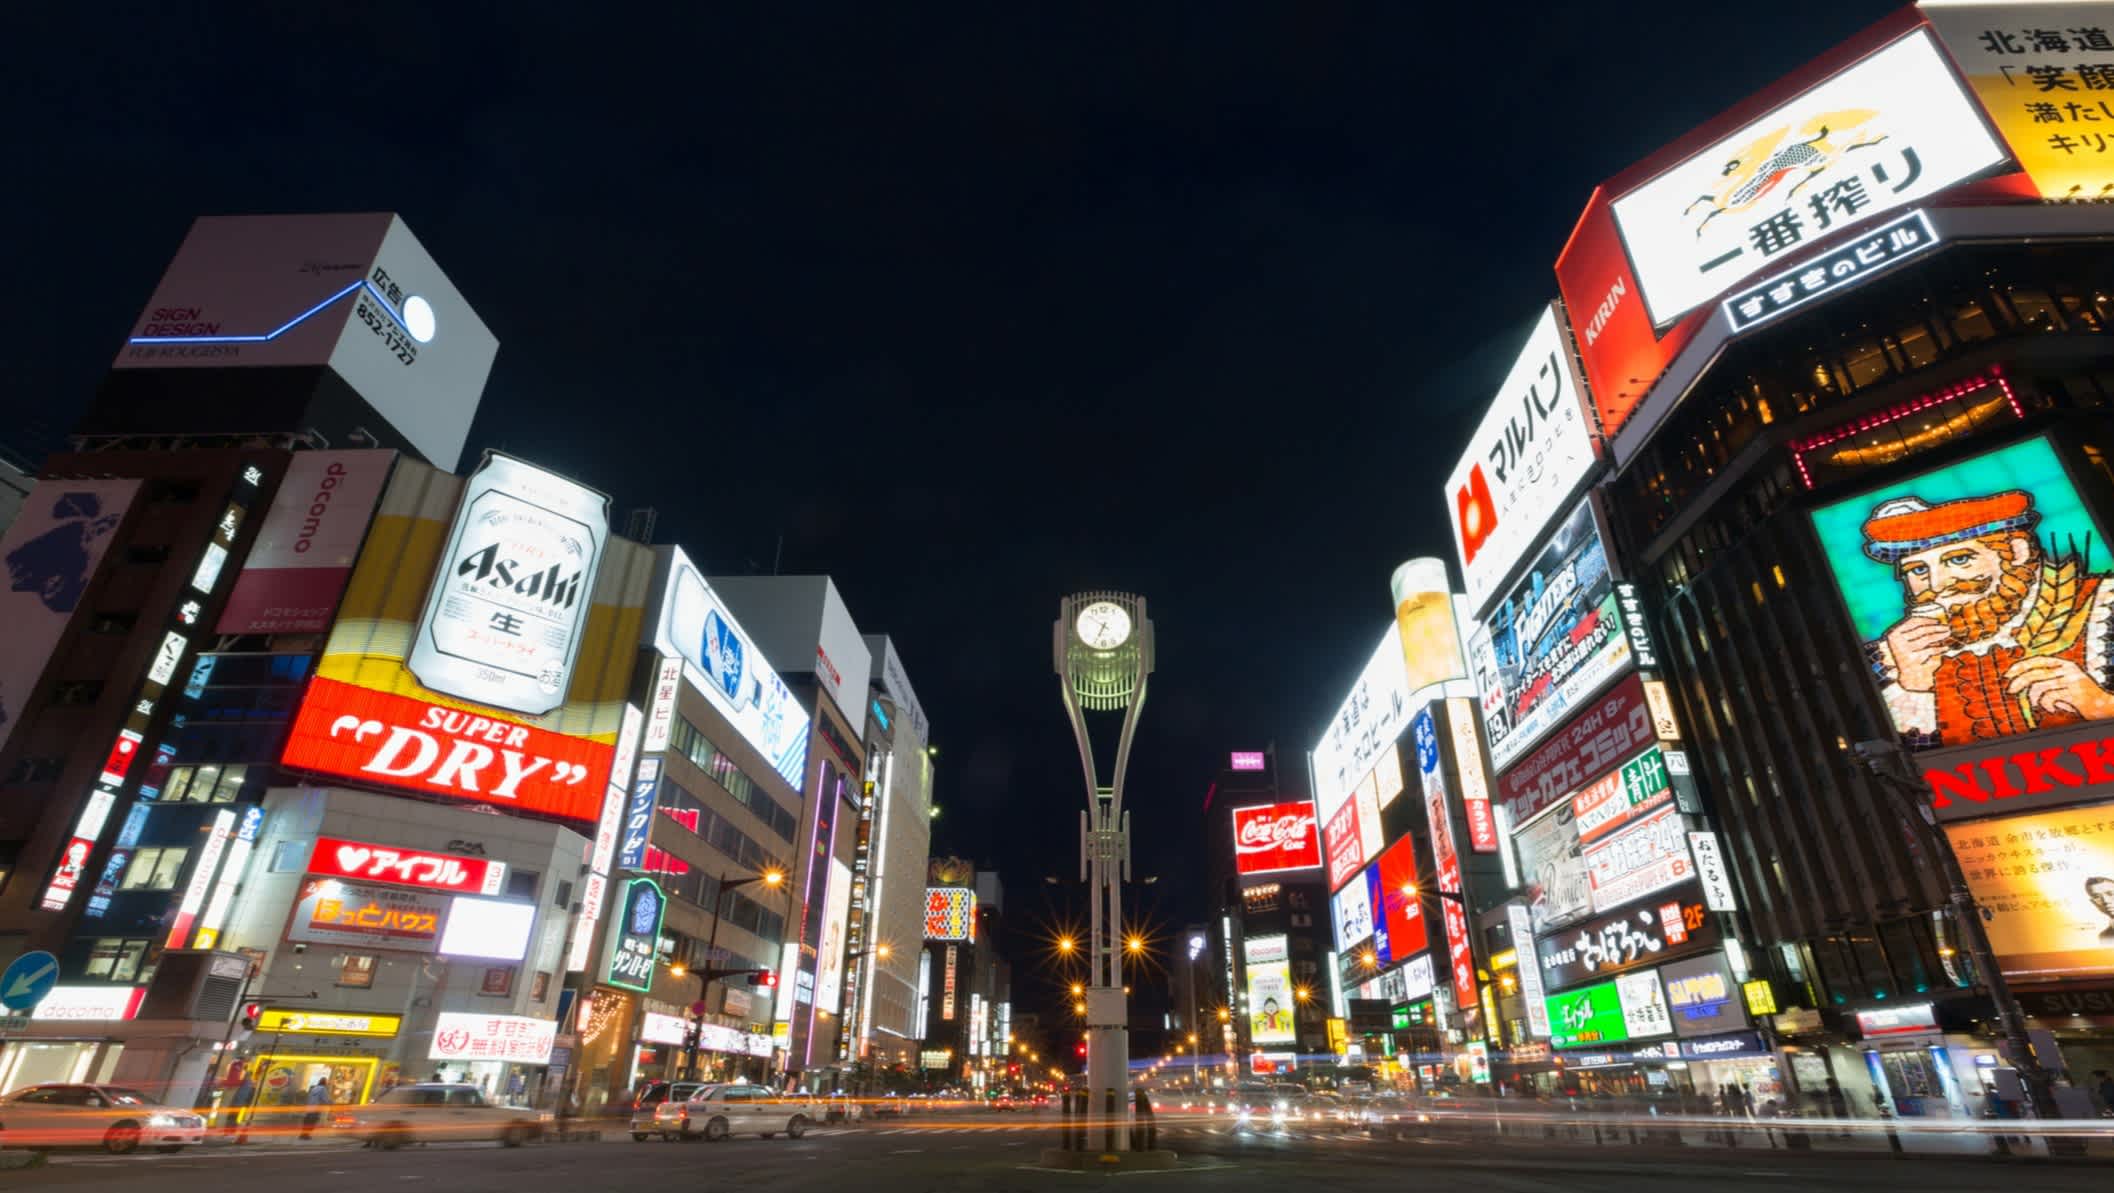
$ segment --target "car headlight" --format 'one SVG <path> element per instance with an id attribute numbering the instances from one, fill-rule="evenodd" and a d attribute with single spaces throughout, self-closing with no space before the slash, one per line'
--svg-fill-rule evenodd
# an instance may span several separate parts
<path id="1" fill-rule="evenodd" d="M 180 1125 L 177 1116 L 164 1113 L 150 1114 L 148 1121 L 149 1126 L 161 1128 L 172 1128 Z"/>

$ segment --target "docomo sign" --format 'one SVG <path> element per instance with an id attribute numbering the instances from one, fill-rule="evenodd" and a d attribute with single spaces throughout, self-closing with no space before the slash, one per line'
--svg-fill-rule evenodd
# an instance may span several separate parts
<path id="1" fill-rule="evenodd" d="M 613 746 L 317 676 L 313 678 L 289 737 L 282 763 L 290 769 L 330 774 L 453 798 L 500 804 L 515 809 L 581 821 L 596 820 L 613 755 Z"/>
<path id="2" fill-rule="evenodd" d="M 437 1018 L 427 1059 L 472 1061 L 490 1060 L 539 1065 L 549 1063 L 557 1031 L 556 1021 L 508 1015 L 487 1015 L 444 1011 Z"/>
<path id="3" fill-rule="evenodd" d="M 1246 875 L 1315 867 L 1323 863 L 1314 807 L 1308 800 L 1232 810 L 1237 873 Z"/>
<path id="4" fill-rule="evenodd" d="M 133 1019 L 143 1001 L 146 987 L 95 985 L 73 986 L 56 986 L 31 1010 L 30 1019 L 49 1021 L 101 1021 Z"/>
<path id="5" fill-rule="evenodd" d="M 319 837 L 311 852 L 307 872 L 311 874 L 416 887 L 464 894 L 495 895 L 502 889 L 507 868 L 504 862 L 422 852 L 407 848 Z"/>
<path id="6" fill-rule="evenodd" d="M 1470 607 L 1480 614 L 1511 570 L 1534 545 L 1547 522 L 1568 510 L 1568 501 L 1591 472 L 1596 461 L 1594 438 L 1585 415 L 1583 391 L 1554 304 L 1547 305 L 1446 485 L 1446 496 Z"/>

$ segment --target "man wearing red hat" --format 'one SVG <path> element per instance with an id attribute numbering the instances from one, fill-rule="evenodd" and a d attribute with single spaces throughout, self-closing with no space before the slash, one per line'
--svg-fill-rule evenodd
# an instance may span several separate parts
<path id="1" fill-rule="evenodd" d="M 1865 554 L 1892 567 L 1904 588 L 1906 615 L 1868 648 L 1883 684 L 1884 697 L 1898 729 L 1920 744 L 1956 745 L 2114 716 L 2114 667 L 2108 651 L 2114 592 L 2074 556 L 2051 557 L 2031 532 L 2040 519 L 2029 492 L 2015 491 L 1932 504 L 1911 496 L 1880 503 L 1863 526 Z"/>

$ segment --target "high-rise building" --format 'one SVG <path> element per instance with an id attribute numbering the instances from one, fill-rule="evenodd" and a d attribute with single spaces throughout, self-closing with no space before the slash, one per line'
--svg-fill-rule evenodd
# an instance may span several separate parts
<path id="1" fill-rule="evenodd" d="M 920 1032 L 918 983 L 926 907 L 924 879 L 929 853 L 934 766 L 929 724 L 891 638 L 869 634 L 865 639 L 872 661 L 866 725 L 866 765 L 848 944 L 853 960 L 847 967 L 847 1012 L 851 1026 L 842 1047 L 843 1057 L 871 1076 L 887 1071 L 904 1078 L 915 1069 Z"/>

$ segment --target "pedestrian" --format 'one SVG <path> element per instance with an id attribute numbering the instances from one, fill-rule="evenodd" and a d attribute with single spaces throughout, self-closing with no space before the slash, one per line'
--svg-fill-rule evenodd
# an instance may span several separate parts
<path id="1" fill-rule="evenodd" d="M 250 1076 L 246 1072 L 223 1106 L 221 1119 L 223 1131 L 234 1132 L 240 1124 L 244 1112 L 254 1098 L 256 1088 Z"/>
<path id="2" fill-rule="evenodd" d="M 2114 1075 L 2110 1075 L 2108 1069 L 2095 1070 L 2094 1076 L 2098 1078 L 2096 1089 L 2103 1114 L 2114 1114 Z"/>
<path id="3" fill-rule="evenodd" d="M 1844 1138 L 1848 1137 L 1849 1132 L 1846 1120 L 1849 1116 L 1848 1100 L 1845 1092 L 1835 1077 L 1831 1076 L 1827 1079 L 1826 1098 L 1830 1117 L 1835 1120 L 1834 1133 L 1837 1137 Z"/>
<path id="4" fill-rule="evenodd" d="M 1766 1099 L 1760 1105 L 1757 1111 L 1757 1117 L 1763 1120 L 1765 1134 L 1772 1148 L 1776 1147 L 1775 1121 L 1783 1117 L 1785 1109 L 1782 1098 Z"/>
<path id="5" fill-rule="evenodd" d="M 1733 1121 L 1740 1117 L 1741 1095 L 1739 1088 L 1736 1084 L 1727 1084 L 1719 1088 L 1719 1112 L 1727 1121 L 1725 1129 L 1725 1139 L 1727 1146 L 1736 1148 L 1738 1144 L 1737 1129 Z"/>
<path id="6" fill-rule="evenodd" d="M 315 1129 L 323 1118 L 324 1112 L 322 1108 L 331 1104 L 333 1099 L 327 1077 L 319 1076 L 307 1092 L 306 1101 L 308 1109 L 304 1116 L 301 1137 L 304 1141 L 311 1138 Z"/>

